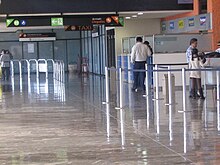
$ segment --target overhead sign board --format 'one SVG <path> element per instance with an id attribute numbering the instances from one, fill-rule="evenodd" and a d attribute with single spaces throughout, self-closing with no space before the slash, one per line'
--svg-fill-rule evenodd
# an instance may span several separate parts
<path id="1" fill-rule="evenodd" d="M 94 29 L 93 26 L 75 26 L 69 25 L 71 26 L 66 26 L 64 27 L 65 31 L 92 31 Z"/>
<path id="2" fill-rule="evenodd" d="M 64 16 L 60 17 L 56 16 L 52 17 L 48 16 L 35 16 L 31 17 L 29 16 L 21 17 L 23 16 L 15 17 L 7 17 L 6 22 L 6 26 L 9 27 L 22 27 L 27 26 L 25 27 L 40 26 L 67 26 L 71 25 L 76 26 L 88 26 L 97 25 L 116 26 L 122 26 L 124 25 L 124 21 L 123 17 L 119 17 L 118 15 L 74 15 L 70 16 Z"/>
<path id="3" fill-rule="evenodd" d="M 21 33 L 19 36 L 19 41 L 52 41 L 56 40 L 56 34 L 54 33 Z"/>
<path id="4" fill-rule="evenodd" d="M 92 18 L 92 24 L 95 25 L 99 25 L 103 24 L 107 26 L 124 26 L 124 18 L 122 17 L 120 17 L 116 15 L 111 15 L 113 16 L 100 17 L 96 17 Z"/>

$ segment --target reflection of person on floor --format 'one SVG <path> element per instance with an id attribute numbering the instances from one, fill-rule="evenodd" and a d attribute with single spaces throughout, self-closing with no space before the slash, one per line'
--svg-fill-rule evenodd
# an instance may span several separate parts
<path id="1" fill-rule="evenodd" d="M 199 91 L 199 95 L 200 99 L 205 99 L 204 95 L 203 94 L 203 90 L 201 84 L 201 71 L 190 71 L 190 79 L 192 83 L 191 90 L 192 98 L 196 98 L 197 93 L 196 86 Z M 190 61 L 190 69 L 201 69 L 201 67 L 203 67 L 206 61 L 206 59 L 202 56 L 203 55 L 199 56 L 198 49 L 194 48 L 192 50 L 192 55 Z"/>
<path id="2" fill-rule="evenodd" d="M 201 102 L 192 102 L 192 111 L 191 116 L 192 122 L 191 120 L 192 132 L 192 136 L 194 144 L 195 150 L 199 150 L 201 148 L 201 144 L 202 128 L 202 113 L 203 109 L 204 101 L 199 101 Z"/>
<path id="3" fill-rule="evenodd" d="M 145 70 L 145 66 L 146 62 L 148 56 L 151 56 L 151 52 L 148 46 L 142 43 L 143 41 L 141 37 L 137 37 L 136 41 L 137 43 L 133 46 L 131 56 L 131 61 L 134 65 L 134 69 L 137 70 Z M 145 90 L 144 82 L 145 78 L 145 72 L 134 72 L 134 79 L 133 90 L 136 91 L 140 85 L 140 89 Z"/>
<path id="4" fill-rule="evenodd" d="M 10 59 L 10 54 L 7 53 L 7 51 L 4 51 L 0 58 L 2 73 L 2 80 L 7 80 L 8 82 L 10 75 L 10 63 L 11 57 Z"/>

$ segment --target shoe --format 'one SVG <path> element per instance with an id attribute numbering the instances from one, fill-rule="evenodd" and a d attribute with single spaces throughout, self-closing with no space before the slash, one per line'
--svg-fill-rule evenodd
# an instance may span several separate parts
<path id="1" fill-rule="evenodd" d="M 204 100 L 205 98 L 203 94 L 203 89 L 201 89 L 203 88 L 199 89 L 199 93 L 200 97 L 199 98 Z"/>
<path id="2" fill-rule="evenodd" d="M 191 98 L 196 99 L 196 90 L 195 89 L 191 89 Z"/>
<path id="3" fill-rule="evenodd" d="M 134 92 L 137 92 L 137 88 L 132 88 L 133 93 Z"/>

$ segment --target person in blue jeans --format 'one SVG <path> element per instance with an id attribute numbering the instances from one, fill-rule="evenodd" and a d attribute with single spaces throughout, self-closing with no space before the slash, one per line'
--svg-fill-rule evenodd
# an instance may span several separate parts
<path id="1" fill-rule="evenodd" d="M 149 85 L 153 85 L 153 74 L 152 69 L 153 71 L 153 66 L 149 64 L 153 64 L 153 51 L 152 47 L 151 47 L 149 42 L 147 41 L 145 41 L 144 44 L 148 46 L 151 52 L 151 56 L 148 56 L 147 60 L 148 68 L 148 74 L 149 72 L 148 77 L 148 81 Z"/>
<path id="2" fill-rule="evenodd" d="M 148 56 L 151 56 L 151 52 L 148 46 L 144 44 L 142 39 L 141 37 L 137 37 L 136 40 L 136 44 L 132 47 L 131 60 L 131 61 L 134 65 L 133 69 L 136 70 L 145 70 L 145 66 L 146 62 Z M 145 90 L 145 84 L 144 86 L 145 76 L 145 72 L 138 72 L 134 71 L 134 82 L 132 90 L 137 91 L 138 89 L 139 88 L 143 90 Z"/>

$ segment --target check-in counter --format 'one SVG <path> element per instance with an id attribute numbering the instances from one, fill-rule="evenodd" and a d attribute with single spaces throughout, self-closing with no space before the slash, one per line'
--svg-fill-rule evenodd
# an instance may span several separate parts
<path id="1" fill-rule="evenodd" d="M 205 75 L 206 81 L 206 85 L 216 85 L 216 71 L 206 71 Z M 207 58 L 208 66 L 205 67 L 207 68 L 220 68 L 220 58 Z"/>

